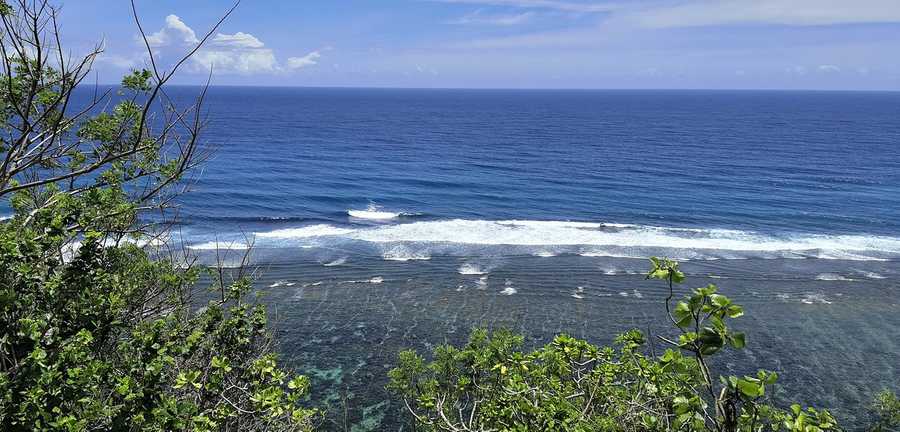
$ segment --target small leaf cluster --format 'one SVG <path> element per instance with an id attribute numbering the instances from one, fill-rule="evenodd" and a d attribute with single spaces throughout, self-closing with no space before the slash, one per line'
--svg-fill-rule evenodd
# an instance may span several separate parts
<path id="1" fill-rule="evenodd" d="M 873 419 L 873 432 L 883 432 L 900 430 L 900 398 L 894 393 L 888 390 L 885 390 L 877 394 L 871 408 Z"/>

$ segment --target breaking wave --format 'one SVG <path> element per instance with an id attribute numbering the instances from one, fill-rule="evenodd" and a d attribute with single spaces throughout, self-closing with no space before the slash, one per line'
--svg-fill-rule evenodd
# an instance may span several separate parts
<path id="1" fill-rule="evenodd" d="M 772 235 L 748 231 L 717 229 L 672 228 L 635 225 L 555 221 L 497 221 L 457 219 L 359 227 L 344 227 L 321 224 L 256 233 L 257 247 L 302 247 L 311 244 L 321 247 L 343 243 L 372 244 L 387 259 L 405 260 L 426 259 L 434 255 L 531 255 L 543 256 L 567 254 L 590 256 L 641 258 L 656 255 L 663 255 L 682 260 L 744 259 L 751 258 L 809 258 L 872 261 L 900 258 L 900 238 L 865 235 L 835 235 L 813 234 Z M 199 249 L 209 244 L 193 246 Z"/>
<path id="2" fill-rule="evenodd" d="M 472 263 L 464 263 L 458 268 L 458 273 L 462 275 L 483 275 L 489 272 L 488 270 L 478 264 Z"/>
<path id="3" fill-rule="evenodd" d="M 365 210 L 359 210 L 351 209 L 346 212 L 351 218 L 381 221 L 385 221 L 395 219 L 404 216 L 414 216 L 417 214 L 402 212 L 392 212 L 383 210 L 382 208 L 371 203 Z"/>

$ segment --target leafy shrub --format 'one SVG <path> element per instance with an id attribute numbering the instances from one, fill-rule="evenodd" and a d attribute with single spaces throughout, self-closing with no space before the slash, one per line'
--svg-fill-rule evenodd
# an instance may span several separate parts
<path id="1" fill-rule="evenodd" d="M 900 430 L 900 398 L 895 394 L 885 389 L 877 395 L 872 405 L 873 419 L 872 432 L 878 432 L 895 431 Z"/>
<path id="2" fill-rule="evenodd" d="M 90 232 L 69 262 L 45 253 L 54 245 L 51 241 L 34 241 L 35 233 L 7 223 L 0 230 L 0 337 L 0 430 L 220 430 L 224 428 L 246 430 L 308 429 L 315 412 L 301 407 L 299 401 L 309 386 L 305 376 L 292 376 L 278 368 L 267 329 L 265 307 L 245 301 L 250 284 L 244 279 L 232 283 L 223 295 L 199 311 L 190 308 L 186 298 L 199 273 L 195 270 L 179 270 L 165 260 L 151 260 L 146 251 L 133 245 L 105 248 L 97 235 Z"/>
<path id="3" fill-rule="evenodd" d="M 725 349 L 741 349 L 746 343 L 745 335 L 730 328 L 729 321 L 743 316 L 743 309 L 718 292 L 714 285 L 698 288 L 670 308 L 675 285 L 684 281 L 684 275 L 673 261 L 653 258 L 648 278 L 664 280 L 671 290 L 666 302 L 667 315 L 679 333 L 676 338 L 659 338 L 672 347 L 656 358 L 645 352 L 645 335 L 634 329 L 617 337 L 615 347 L 599 347 L 565 335 L 558 336 L 549 344 L 530 352 L 522 351 L 523 338 L 503 330 L 490 334 L 484 330 L 474 330 L 467 345 L 460 348 L 444 345 L 435 348 L 430 362 L 412 351 L 400 352 L 398 367 L 389 372 L 389 389 L 402 398 L 419 427 L 434 431 L 596 431 L 781 431 L 812 432 L 841 430 L 829 411 L 794 406 L 781 410 L 769 403 L 767 389 L 777 381 L 776 373 L 761 371 L 755 376 L 711 378 L 709 359 Z"/>
<path id="4" fill-rule="evenodd" d="M 227 283 L 223 272 L 212 275 L 217 295 L 202 308 L 195 297 L 200 270 L 182 255 L 158 246 L 171 219 L 167 210 L 185 173 L 198 162 L 202 93 L 193 107 L 175 108 L 162 89 L 177 67 L 167 72 L 137 70 L 125 77 L 115 99 L 105 93 L 75 113 L 69 108 L 75 88 L 87 76 L 100 48 L 80 59 L 67 58 L 57 30 L 57 11 L 44 0 L 16 0 L 12 5 L 0 0 L 2 69 L 0 99 L 0 196 L 16 213 L 11 220 L 0 222 L 0 431 L 39 430 L 80 431 L 91 430 L 309 430 L 317 413 L 300 404 L 309 386 L 305 377 L 291 375 L 277 365 L 263 305 L 249 301 L 250 282 L 240 276 Z"/>

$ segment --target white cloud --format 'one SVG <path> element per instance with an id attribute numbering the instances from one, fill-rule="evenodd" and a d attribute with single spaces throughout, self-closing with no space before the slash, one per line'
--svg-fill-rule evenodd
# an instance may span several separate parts
<path id="1" fill-rule="evenodd" d="M 262 73 L 278 73 L 316 64 L 320 55 L 317 50 L 303 57 L 288 58 L 286 66 L 282 66 L 272 49 L 267 47 L 261 40 L 249 33 L 238 32 L 233 34 L 217 33 L 205 43 L 203 47 L 191 57 L 189 65 L 196 71 L 208 71 L 212 69 L 214 73 L 248 75 Z M 168 54 L 169 48 L 182 54 L 200 42 L 195 32 L 176 15 L 168 15 L 163 28 L 148 36 L 148 42 L 162 55 Z"/>
<path id="2" fill-rule="evenodd" d="M 182 46 L 195 44 L 199 42 L 195 32 L 189 27 L 177 16 L 172 14 L 167 16 L 165 20 L 165 26 L 157 32 L 147 36 L 147 40 L 152 47 L 159 47 L 175 45 Z"/>
<path id="3" fill-rule="evenodd" d="M 521 8 L 558 10 L 558 11 L 590 13 L 593 12 L 606 12 L 618 8 L 618 5 L 609 3 L 593 2 L 583 2 L 552 0 L 430 0 L 435 2 L 450 3 L 473 4 L 496 6 L 505 6 Z"/>
<path id="4" fill-rule="evenodd" d="M 528 21 L 534 16 L 534 12 L 526 12 L 518 14 L 508 15 L 485 15 L 480 9 L 457 19 L 452 20 L 448 22 L 449 24 L 460 25 L 483 25 L 510 26 L 522 24 Z"/>
<path id="5" fill-rule="evenodd" d="M 900 22 L 900 1 L 895 0 L 708 0 L 682 0 L 671 6 L 637 8 L 628 17 L 644 26 L 657 28 L 703 26 L 738 24 L 773 24 L 806 26 L 857 23 Z"/>
<path id="6" fill-rule="evenodd" d="M 253 49 L 258 48 L 264 48 L 264 44 L 257 38 L 250 34 L 239 32 L 232 35 L 218 33 L 211 41 L 211 45 L 216 46 L 216 45 L 228 47 L 236 47 Z"/>
<path id="7" fill-rule="evenodd" d="M 840 67 L 833 65 L 829 65 L 825 64 L 827 65 L 820 65 L 816 68 L 820 73 L 824 73 L 828 74 L 833 73 L 838 73 L 841 71 Z"/>
<path id="8" fill-rule="evenodd" d="M 291 57 L 287 59 L 287 67 L 291 69 L 298 69 L 303 68 L 309 66 L 316 65 L 321 55 L 318 51 L 314 51 L 302 57 Z"/>

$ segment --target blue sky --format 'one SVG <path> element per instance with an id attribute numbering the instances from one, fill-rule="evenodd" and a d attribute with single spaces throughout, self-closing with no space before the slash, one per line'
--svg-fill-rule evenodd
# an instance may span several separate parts
<path id="1" fill-rule="evenodd" d="M 238 85 L 517 88 L 628 88 L 825 89 L 900 90 L 900 0 L 293 0 L 244 0 L 209 43 L 178 76 L 178 83 L 204 82 L 212 66 L 214 84 Z M 147 62 L 126 0 L 62 0 L 63 35 L 76 53 L 103 39 L 106 51 L 96 65 L 100 82 L 115 82 L 124 71 Z M 203 35 L 232 2 L 220 0 L 137 0 L 142 22 L 163 62 L 169 61 Z"/>

